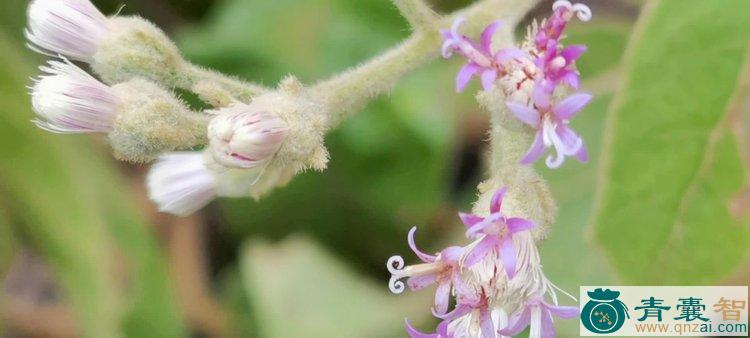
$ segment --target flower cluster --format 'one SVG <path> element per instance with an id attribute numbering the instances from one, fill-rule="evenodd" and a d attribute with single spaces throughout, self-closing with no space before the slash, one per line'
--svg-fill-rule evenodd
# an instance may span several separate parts
<path id="1" fill-rule="evenodd" d="M 536 227 L 533 222 L 517 215 L 507 215 L 503 210 L 503 200 L 524 193 L 523 187 L 498 188 L 489 202 L 489 215 L 459 213 L 460 219 L 467 228 L 465 236 L 472 241 L 467 246 L 451 246 L 434 255 L 425 254 L 416 247 L 414 239 L 415 227 L 409 232 L 408 242 L 411 249 L 423 263 L 406 266 L 402 257 L 393 255 L 386 264 L 391 275 L 389 287 L 393 293 L 401 293 L 408 287 L 412 290 L 419 290 L 431 284 L 437 284 L 433 315 L 441 320 L 434 333 L 422 333 L 406 321 L 406 331 L 412 337 L 425 338 L 472 337 L 496 338 L 518 335 L 528 327 L 532 338 L 556 338 L 553 317 L 574 318 L 579 314 L 576 306 L 559 306 L 556 291 L 561 291 L 545 277 L 532 231 Z M 547 156 L 546 163 L 551 169 L 559 167 L 567 156 L 572 156 L 583 162 L 587 160 L 586 148 L 581 138 L 568 126 L 569 122 L 591 99 L 591 95 L 580 93 L 565 95 L 565 91 L 578 90 L 580 81 L 575 62 L 586 50 L 585 46 L 577 45 L 564 47 L 561 42 L 567 24 L 575 16 L 587 22 L 592 15 L 587 6 L 558 0 L 553 6 L 553 14 L 541 23 L 532 25 L 525 41 L 518 48 L 492 49 L 493 35 L 502 27 L 500 22 L 491 23 L 482 33 L 479 42 L 459 33 L 463 19 L 457 19 L 450 30 L 443 31 L 442 55 L 447 59 L 457 52 L 468 60 L 456 77 L 456 89 L 461 92 L 474 77 L 479 77 L 484 91 L 500 91 L 510 114 L 532 129 L 535 136 L 530 148 L 520 160 L 521 165 L 533 164 L 548 148 L 554 148 L 557 154 Z M 455 297 L 455 307 L 449 311 L 450 296 Z"/>
<path id="2" fill-rule="evenodd" d="M 423 263 L 404 267 L 403 257 L 393 256 L 388 261 L 387 266 L 391 276 L 389 287 L 393 293 L 401 293 L 406 288 L 402 279 L 407 278 L 406 285 L 412 290 L 420 290 L 432 284 L 437 284 L 433 314 L 442 321 L 434 334 L 421 333 L 407 321 L 406 330 L 413 337 L 491 337 L 516 335 L 529 326 L 536 332 L 542 332 L 537 337 L 554 337 L 554 327 L 550 325 L 552 313 L 565 319 L 577 314 L 577 307 L 567 307 L 550 304 L 543 299 L 548 294 L 556 304 L 554 285 L 544 277 L 530 231 L 535 223 L 523 218 L 506 216 L 502 211 L 502 203 L 507 193 L 507 188 L 501 188 L 492 197 L 489 216 L 459 213 L 459 217 L 467 228 L 466 235 L 473 242 L 463 247 L 451 246 L 434 255 L 426 254 L 417 248 L 414 238 L 416 227 L 408 233 L 408 243 L 413 252 Z M 448 311 L 450 295 L 455 295 L 456 303 L 454 310 Z"/>
<path id="3" fill-rule="evenodd" d="M 219 109 L 193 113 L 166 88 L 173 87 L 166 78 L 147 79 L 136 76 L 124 79 L 96 69 L 106 69 L 99 60 L 107 58 L 105 44 L 115 50 L 130 46 L 140 50 L 170 50 L 171 44 L 158 29 L 139 18 L 107 18 L 88 0 L 34 0 L 29 4 L 27 38 L 32 49 L 44 54 L 59 57 L 61 61 L 51 61 L 40 69 L 46 74 L 37 79 L 31 89 L 33 107 L 37 115 L 34 123 L 42 129 L 57 133 L 106 133 L 118 157 L 129 161 L 143 162 L 161 158 L 148 176 L 149 194 L 162 211 L 184 215 L 199 209 L 217 196 L 240 196 L 248 194 L 249 188 L 262 172 L 259 168 L 275 156 L 285 139 L 288 128 L 287 123 L 277 114 L 250 106 L 241 102 L 233 102 Z M 71 62 L 67 58 L 90 64 L 103 80 L 99 80 Z M 139 31 L 137 36 L 148 36 L 140 47 L 127 36 L 128 28 Z M 204 152 L 171 152 L 202 145 L 202 138 L 208 138 L 209 145 Z M 242 181 L 250 182 L 241 193 L 232 183 L 220 184 L 231 179 L 235 183 Z M 166 59 L 163 55 L 155 55 L 156 60 Z M 129 68 L 121 64 L 117 68 Z"/>
<path id="4" fill-rule="evenodd" d="M 485 91 L 493 90 L 498 83 L 508 99 L 507 108 L 523 123 L 536 130 L 535 139 L 527 153 L 520 161 L 527 166 L 540 158 L 548 148 L 555 148 L 556 156 L 547 156 L 546 163 L 549 168 L 556 168 L 562 165 L 566 156 L 572 156 L 584 163 L 589 159 L 583 139 L 568 126 L 569 122 L 592 98 L 590 94 L 576 93 L 562 99 L 563 92 L 569 89 L 578 90 L 580 80 L 575 62 L 587 49 L 582 45 L 562 46 L 565 28 L 574 15 L 585 22 L 591 18 L 591 11 L 584 5 L 561 0 L 553 4 L 553 15 L 538 25 L 532 25 L 526 40 L 519 48 L 492 49 L 493 36 L 501 26 L 500 22 L 491 23 L 483 32 L 479 43 L 459 33 L 459 29 L 464 19 L 457 19 L 451 29 L 442 32 L 444 38 L 443 56 L 448 59 L 455 52 L 467 58 L 467 63 L 459 72 L 456 78 L 456 91 L 462 91 L 473 76 L 479 76 Z"/>

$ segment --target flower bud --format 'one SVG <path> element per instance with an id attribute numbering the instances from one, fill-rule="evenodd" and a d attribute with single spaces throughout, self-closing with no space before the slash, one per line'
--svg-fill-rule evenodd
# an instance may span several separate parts
<path id="1" fill-rule="evenodd" d="M 279 150 L 285 138 L 288 128 L 286 122 L 273 113 L 253 110 L 250 106 L 238 103 L 216 112 L 217 116 L 213 118 L 208 127 L 208 134 L 211 153 L 217 163 L 228 167 L 243 168 L 252 168 L 260 165 L 271 159 Z"/>
<path id="2" fill-rule="evenodd" d="M 189 87 L 189 81 L 186 77 L 189 72 L 185 68 L 186 64 L 177 47 L 166 35 L 163 31 L 150 22 L 139 17 L 110 17 L 109 22 L 110 30 L 101 41 L 91 63 L 92 69 L 107 83 L 118 83 L 137 77 L 145 78 L 174 87 Z"/>
<path id="3" fill-rule="evenodd" d="M 91 62 L 103 38 L 108 33 L 108 19 L 88 0 L 32 0 L 28 8 L 28 28 L 25 33 L 30 43 L 30 47 L 44 54 L 52 55 L 60 54 L 79 61 Z"/>
<path id="4" fill-rule="evenodd" d="M 67 61 L 50 61 L 49 65 L 41 68 L 47 75 L 40 76 L 32 88 L 32 105 L 37 115 L 35 124 L 45 130 L 58 133 L 81 133 L 96 132 L 107 133 L 115 154 L 119 159 L 136 162 L 149 161 L 164 152 L 194 147 L 205 142 L 206 119 L 192 112 L 170 92 L 146 80 L 136 79 L 110 87 L 100 82 L 78 67 Z"/>
<path id="5" fill-rule="evenodd" d="M 137 78 L 112 87 L 121 102 L 119 111 L 109 134 L 109 139 L 114 151 L 114 155 L 119 159 L 134 162 L 147 162 L 166 152 L 181 149 L 188 149 L 205 143 L 206 118 L 191 111 L 170 92 L 147 80 Z"/>
<path id="6" fill-rule="evenodd" d="M 157 163 L 153 165 L 147 176 L 147 182 L 149 198 L 157 204 L 159 211 L 182 216 L 188 215 L 202 208 L 216 197 L 216 175 L 205 165 L 203 154 L 198 152 L 178 152 L 164 155 L 160 157 Z"/>
<path id="7" fill-rule="evenodd" d="M 33 121 L 36 125 L 45 130 L 58 133 L 109 132 L 112 128 L 118 109 L 119 100 L 114 90 L 100 82 L 70 62 L 52 61 L 47 65 L 40 68 L 47 74 L 37 79 L 32 88 L 32 105 L 38 117 Z"/>

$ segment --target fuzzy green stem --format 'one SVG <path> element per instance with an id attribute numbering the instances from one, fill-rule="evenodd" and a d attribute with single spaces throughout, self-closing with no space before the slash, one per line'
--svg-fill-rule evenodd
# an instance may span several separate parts
<path id="1" fill-rule="evenodd" d="M 414 30 L 429 30 L 435 28 L 440 23 L 440 17 L 424 0 L 391 0 L 401 13 L 404 18 L 408 21 Z"/>
<path id="2" fill-rule="evenodd" d="M 187 67 L 189 69 L 187 79 L 189 82 L 187 87 L 198 95 L 204 101 L 216 107 L 224 107 L 230 104 L 234 101 L 238 101 L 248 103 L 255 97 L 269 90 L 262 86 L 244 81 L 221 73 L 203 68 L 189 63 Z"/>
<path id="3" fill-rule="evenodd" d="M 312 89 L 330 111 L 329 127 L 334 127 L 351 114 L 360 110 L 373 98 L 390 90 L 403 75 L 419 67 L 438 56 L 441 42 L 439 28 L 435 27 L 427 30 L 419 30 L 401 44 L 382 55 L 368 62 L 334 77 L 316 84 Z M 524 0 L 484 0 L 441 20 L 439 26 L 448 27 L 456 17 L 462 16 L 468 21 L 463 31 L 468 35 L 477 35 L 487 23 L 500 17 L 512 28 L 532 6 L 536 1 Z M 511 40 L 509 31 L 501 41 L 495 41 L 500 45 L 508 45 Z M 411 1 L 398 1 L 405 6 Z"/>
<path id="4" fill-rule="evenodd" d="M 544 238 L 550 225 L 554 222 L 557 212 L 557 207 L 547 184 L 530 165 L 521 165 L 520 160 L 525 155 L 533 140 L 536 131 L 520 122 L 505 106 L 505 98 L 499 90 L 488 93 L 481 93 L 478 97 L 479 102 L 491 113 L 490 150 L 489 156 L 490 178 L 479 185 L 480 198 L 475 205 L 474 211 L 480 214 L 487 214 L 491 197 L 497 189 L 508 186 L 509 192 L 503 204 L 503 212 L 509 215 L 523 217 L 534 221 L 538 226 L 533 230 L 534 238 L 538 240 Z"/>

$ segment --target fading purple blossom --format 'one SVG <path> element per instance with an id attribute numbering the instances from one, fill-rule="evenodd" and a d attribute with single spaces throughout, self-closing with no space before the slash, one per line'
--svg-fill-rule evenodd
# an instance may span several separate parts
<path id="1" fill-rule="evenodd" d="M 459 214 L 462 221 L 468 228 L 466 235 L 470 238 L 480 238 L 479 242 L 468 253 L 466 257 L 465 264 L 470 267 L 480 261 L 493 250 L 497 252 L 507 275 L 508 279 L 512 279 L 515 275 L 517 263 L 517 256 L 513 241 L 513 235 L 522 231 L 529 230 L 534 227 L 533 222 L 522 218 L 514 217 L 506 217 L 501 211 L 502 202 L 507 190 L 505 186 L 496 192 L 493 196 L 490 207 L 491 214 L 485 217 L 469 214 Z"/>
<path id="2" fill-rule="evenodd" d="M 498 331 L 498 333 L 504 336 L 515 336 L 521 333 L 528 327 L 530 327 L 530 338 L 556 338 L 557 334 L 553 322 L 553 315 L 565 319 L 576 318 L 579 314 L 579 308 L 574 306 L 558 306 L 547 303 L 541 297 L 537 296 L 527 301 L 525 305 L 509 318 L 508 326 Z"/>

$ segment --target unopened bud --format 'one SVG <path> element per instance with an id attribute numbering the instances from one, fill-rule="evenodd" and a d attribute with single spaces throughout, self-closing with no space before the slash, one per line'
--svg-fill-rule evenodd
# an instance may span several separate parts
<path id="1" fill-rule="evenodd" d="M 186 87 L 189 83 L 185 76 L 185 62 L 177 47 L 166 35 L 163 31 L 150 22 L 140 17 L 110 17 L 109 22 L 109 30 L 100 43 L 91 63 L 92 68 L 106 83 L 116 83 L 139 77 L 176 87 Z"/>
<path id="2" fill-rule="evenodd" d="M 88 0 L 32 0 L 28 8 L 28 26 L 26 33 L 31 48 L 45 54 L 52 55 L 60 54 L 79 61 L 91 62 L 102 40 L 108 31 L 108 19 Z"/>
<path id="3" fill-rule="evenodd" d="M 32 105 L 38 117 L 33 121 L 36 125 L 45 130 L 58 133 L 70 133 L 107 132 L 111 131 L 118 109 L 119 101 L 116 92 L 73 64 L 67 61 L 51 61 L 48 65 L 40 68 L 46 74 L 38 78 L 32 88 Z"/>
<path id="4" fill-rule="evenodd" d="M 237 103 L 229 107 L 216 111 L 218 115 L 209 123 L 208 134 L 211 152 L 216 162 L 227 167 L 244 168 L 252 168 L 267 162 L 277 153 L 285 139 L 288 128 L 286 122 L 273 113 L 262 111 L 254 111 L 252 107 L 244 104 Z"/>
<path id="5" fill-rule="evenodd" d="M 164 155 L 152 166 L 147 176 L 147 182 L 149 198 L 157 204 L 159 211 L 182 216 L 188 215 L 202 208 L 216 197 L 216 175 L 204 164 L 204 155 L 199 152 L 178 152 Z"/>

